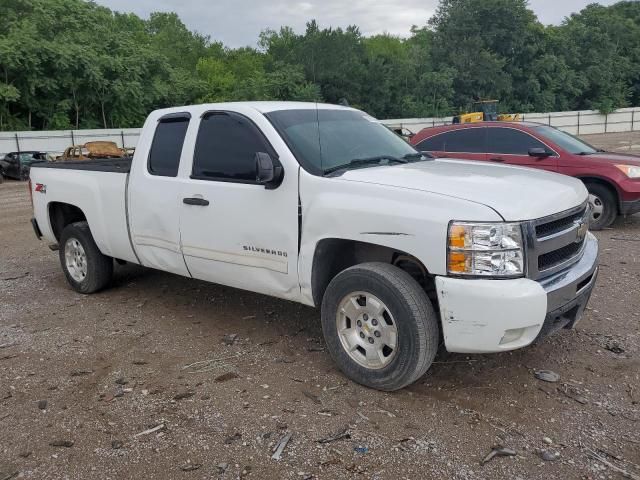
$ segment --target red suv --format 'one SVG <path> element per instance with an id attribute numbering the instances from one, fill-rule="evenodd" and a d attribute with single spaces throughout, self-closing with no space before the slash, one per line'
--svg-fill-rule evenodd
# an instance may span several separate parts
<path id="1" fill-rule="evenodd" d="M 640 156 L 606 152 L 595 148 L 575 137 L 553 127 L 529 122 L 482 122 L 473 124 L 458 124 L 424 129 L 410 139 L 411 143 L 417 149 L 441 158 L 447 157 L 492 162 L 543 169 L 576 177 L 584 182 L 589 192 L 593 208 L 590 226 L 591 230 L 598 230 L 611 225 L 618 215 L 629 215 L 640 211 Z"/>

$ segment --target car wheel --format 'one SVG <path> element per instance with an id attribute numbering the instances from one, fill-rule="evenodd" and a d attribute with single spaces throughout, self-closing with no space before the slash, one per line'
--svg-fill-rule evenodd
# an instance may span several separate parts
<path id="1" fill-rule="evenodd" d="M 107 286 L 113 277 L 113 259 L 102 254 L 98 248 L 92 236 L 87 221 L 73 223 L 65 227 L 61 235 L 59 253 L 61 265 L 67 280 L 73 289 L 84 294 L 89 294 L 100 290 Z"/>
<path id="2" fill-rule="evenodd" d="M 589 200 L 592 210 L 590 220 L 590 230 L 600 230 L 609 226 L 616 220 L 618 210 L 616 198 L 613 192 L 605 186 L 600 184 L 586 184 L 589 194 Z"/>
<path id="3" fill-rule="evenodd" d="M 391 391 L 400 389 L 416 381 L 426 372 L 433 362 L 438 348 L 439 338 L 439 324 L 431 302 L 422 288 L 409 274 L 392 265 L 381 263 L 366 263 L 349 268 L 338 274 L 330 283 L 324 295 L 321 313 L 323 333 L 331 356 L 345 375 L 357 383 L 380 390 Z"/>

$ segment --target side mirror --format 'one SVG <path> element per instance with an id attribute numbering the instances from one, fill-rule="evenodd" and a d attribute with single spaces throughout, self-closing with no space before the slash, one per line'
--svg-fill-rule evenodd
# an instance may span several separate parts
<path id="1" fill-rule="evenodd" d="M 267 189 L 277 187 L 282 176 L 283 170 L 281 166 L 275 164 L 273 160 L 269 154 L 264 152 L 256 152 L 255 156 L 256 168 L 256 180 L 259 184 L 263 184 Z"/>
<path id="2" fill-rule="evenodd" d="M 534 157 L 540 159 L 549 157 L 552 154 L 544 148 L 538 147 L 533 148 L 529 149 L 529 156 Z"/>

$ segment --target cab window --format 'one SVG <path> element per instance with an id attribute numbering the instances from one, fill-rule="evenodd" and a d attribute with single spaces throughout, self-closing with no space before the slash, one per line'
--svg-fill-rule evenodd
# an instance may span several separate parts
<path id="1" fill-rule="evenodd" d="M 189 122 L 189 117 L 184 116 L 180 117 L 171 116 L 165 119 L 161 119 L 157 125 L 149 155 L 148 164 L 148 171 L 153 175 L 171 177 L 177 177 L 181 154 L 186 133 Z"/>
<path id="2" fill-rule="evenodd" d="M 525 132 L 510 128 L 497 128 L 488 128 L 488 146 L 490 153 L 500 154 L 523 155 L 529 155 L 529 150 L 533 148 L 547 148 L 544 144 Z"/>
<path id="3" fill-rule="evenodd" d="M 253 123 L 241 115 L 228 112 L 211 112 L 203 117 L 200 124 L 194 153 L 192 178 L 243 183 L 256 183 L 256 152 L 270 153 L 272 158 L 276 156 L 264 137 Z"/>
<path id="4" fill-rule="evenodd" d="M 485 153 L 486 139 L 485 132 L 487 128 L 481 127 L 461 129 L 446 132 L 421 142 L 417 147 L 420 151 L 436 151 L 456 153 Z"/>

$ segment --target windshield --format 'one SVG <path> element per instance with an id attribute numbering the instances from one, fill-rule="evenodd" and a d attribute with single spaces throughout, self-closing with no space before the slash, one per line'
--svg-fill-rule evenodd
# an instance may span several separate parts
<path id="1" fill-rule="evenodd" d="M 580 139 L 553 127 L 547 126 L 540 126 L 535 127 L 536 131 L 549 140 L 570 153 L 575 154 L 593 154 L 598 152 L 598 150 Z"/>
<path id="2" fill-rule="evenodd" d="M 298 110 L 284 110 L 271 112 L 266 115 L 283 137 L 303 167 L 312 173 L 321 174 L 341 166 L 347 166 L 354 160 L 381 158 L 401 158 L 418 153 L 415 149 L 372 117 L 360 111 L 335 109 L 302 109 Z M 364 165 L 362 163 L 353 163 L 352 167 Z"/>

